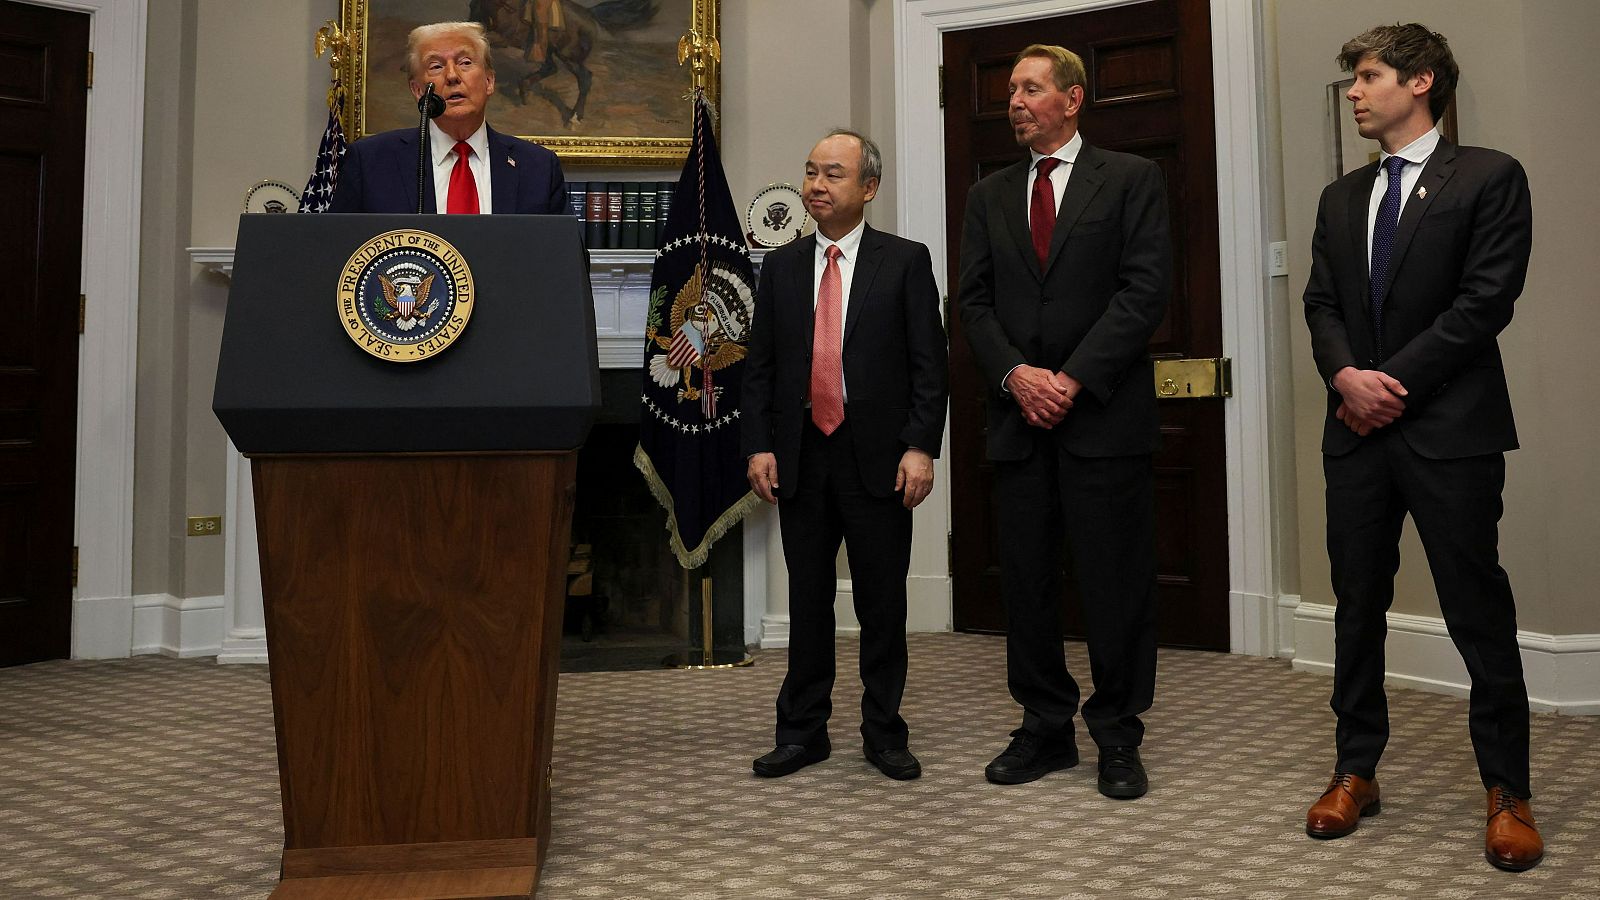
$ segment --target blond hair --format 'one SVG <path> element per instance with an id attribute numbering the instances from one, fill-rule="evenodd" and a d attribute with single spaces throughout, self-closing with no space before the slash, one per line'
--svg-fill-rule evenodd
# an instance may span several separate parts
<path id="1" fill-rule="evenodd" d="M 1064 91 L 1068 90 L 1073 86 L 1087 87 L 1086 69 L 1083 60 L 1075 53 L 1063 47 L 1055 45 L 1033 44 L 1020 51 L 1013 62 L 1013 67 L 1025 59 L 1036 57 L 1045 58 L 1051 60 L 1054 80 L 1058 89 Z"/>
<path id="2" fill-rule="evenodd" d="M 423 44 L 435 39 L 451 36 L 461 36 L 473 47 L 473 56 L 490 74 L 495 70 L 484 26 L 477 22 L 457 21 L 427 24 L 416 27 L 410 32 L 407 42 L 407 77 L 416 78 L 421 66 L 420 49 Z"/>

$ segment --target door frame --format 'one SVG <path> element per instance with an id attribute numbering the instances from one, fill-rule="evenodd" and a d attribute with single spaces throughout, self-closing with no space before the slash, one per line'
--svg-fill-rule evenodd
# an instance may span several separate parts
<path id="1" fill-rule="evenodd" d="M 1230 651 L 1259 656 L 1293 655 L 1280 639 L 1293 636 L 1292 625 L 1280 625 L 1277 549 L 1274 540 L 1274 487 L 1270 448 L 1268 310 L 1270 283 L 1265 264 L 1268 236 L 1265 203 L 1269 194 L 1265 171 L 1266 95 L 1259 0 L 1209 0 L 1211 10 L 1223 339 L 1224 353 L 1233 360 L 1234 396 L 1225 402 L 1229 568 Z M 941 32 L 1127 5 L 1140 0 L 895 0 L 897 226 L 901 234 L 929 246 L 936 279 L 948 295 L 946 255 L 943 126 L 936 72 L 942 60 Z M 949 493 L 944 493 L 945 521 L 950 522 Z"/>
<path id="2" fill-rule="evenodd" d="M 90 14 L 90 49 L 94 54 L 94 84 L 88 96 L 81 291 L 88 299 L 87 327 L 80 339 L 74 542 L 81 549 L 78 582 L 73 594 L 72 658 L 129 656 L 132 638 L 132 559 L 135 399 L 147 0 L 20 0 L 35 5 Z"/>

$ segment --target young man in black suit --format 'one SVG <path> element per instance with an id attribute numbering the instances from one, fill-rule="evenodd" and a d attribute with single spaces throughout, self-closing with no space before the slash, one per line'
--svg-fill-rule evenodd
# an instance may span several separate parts
<path id="1" fill-rule="evenodd" d="M 1149 786 L 1139 751 L 1144 731 L 1140 716 L 1153 702 L 1155 670 L 1155 568 L 1152 452 L 1158 447 L 1159 425 L 1147 344 L 1164 315 L 1172 280 L 1168 201 L 1161 171 L 1150 159 L 1093 147 L 1077 132 L 1086 80 L 1082 59 L 1060 46 L 1032 45 L 1017 55 L 1010 80 L 1010 119 L 1027 159 L 979 181 L 968 194 L 962 238 L 959 299 L 962 322 L 988 390 L 987 456 L 993 462 L 1000 537 L 1001 591 L 1007 614 L 1008 682 L 1024 717 L 1009 746 L 985 770 L 989 782 L 1021 784 L 1079 762 L 1073 723 L 1081 693 L 1066 667 L 1060 616 L 1062 538 L 1067 540 L 1083 605 L 1095 692 L 1082 706 L 1083 719 L 1099 749 L 1099 791 L 1109 797 L 1141 797 Z"/>
<path id="2" fill-rule="evenodd" d="M 775 778 L 827 758 L 831 749 L 827 731 L 835 669 L 835 563 L 841 539 L 848 550 L 855 608 L 861 627 L 862 727 L 866 758 L 891 779 L 918 778 L 921 765 L 908 748 L 908 727 L 898 712 L 908 669 L 905 628 L 913 509 L 925 499 L 933 485 L 933 459 L 940 451 L 947 399 L 946 341 L 929 251 L 924 245 L 875 230 L 864 223 L 864 206 L 875 196 L 883 168 L 877 145 L 857 133 L 839 130 L 818 142 L 805 164 L 804 198 L 817 232 L 768 253 L 762 265 L 746 365 L 741 411 L 742 439 L 752 491 L 778 507 L 790 593 L 791 629 L 788 672 L 777 700 L 776 749 L 753 762 L 755 774 Z"/>
<path id="3" fill-rule="evenodd" d="M 1529 717 L 1511 588 L 1496 554 L 1506 451 L 1518 447 L 1497 335 L 1509 322 L 1525 280 L 1531 245 L 1531 206 L 1527 177 L 1517 160 L 1495 150 L 1454 145 L 1434 130 L 1454 91 L 1459 71 L 1445 39 L 1418 24 L 1377 27 L 1345 43 L 1337 59 L 1356 79 L 1347 94 L 1359 133 L 1380 143 L 1380 160 L 1331 183 L 1321 196 L 1304 301 L 1316 364 L 1329 390 L 1322 448 L 1327 489 L 1327 543 L 1337 604 L 1334 691 L 1338 758 L 1332 782 L 1308 812 L 1306 831 L 1314 837 L 1340 838 L 1380 808 L 1375 769 L 1388 737 L 1384 642 L 1403 518 L 1410 512 L 1427 554 L 1444 620 L 1471 676 L 1470 730 L 1483 786 L 1488 790 L 1486 858 L 1499 869 L 1524 870 L 1538 863 L 1544 850 L 1529 805 Z"/>

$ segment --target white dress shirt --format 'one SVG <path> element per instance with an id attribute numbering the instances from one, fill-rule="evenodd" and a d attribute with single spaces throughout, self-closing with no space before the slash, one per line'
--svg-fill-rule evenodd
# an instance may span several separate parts
<path id="1" fill-rule="evenodd" d="M 1081 132 L 1075 132 L 1072 138 L 1049 156 L 1063 161 L 1052 172 L 1050 177 L 1054 195 L 1055 208 L 1059 210 L 1061 200 L 1076 158 L 1083 144 Z M 1030 149 L 1031 161 L 1028 179 L 1026 179 L 1025 208 L 1029 210 L 1029 223 L 1031 228 L 1031 210 L 1034 185 L 1038 175 L 1037 163 L 1046 156 Z"/>
<path id="2" fill-rule="evenodd" d="M 1430 129 L 1410 144 L 1393 154 L 1407 161 L 1401 172 L 1401 213 L 1415 190 L 1424 166 L 1436 149 L 1441 136 L 1437 129 Z M 1388 187 L 1388 175 L 1384 163 L 1392 155 L 1380 151 L 1379 167 L 1370 198 L 1367 220 L 1367 260 L 1370 273 L 1373 235 L 1377 216 Z"/>
<path id="3" fill-rule="evenodd" d="M 864 218 L 851 231 L 838 241 L 829 240 L 819 229 L 815 234 L 817 240 L 814 263 L 814 276 L 813 311 L 818 303 L 822 280 L 828 261 L 826 252 L 828 247 L 838 245 L 841 254 L 837 261 L 840 277 L 841 296 L 840 311 L 841 358 L 844 333 L 844 323 L 848 321 L 848 308 L 854 268 L 865 226 Z M 848 403 L 848 387 L 841 372 L 841 386 L 844 399 Z"/>
<path id="4" fill-rule="evenodd" d="M 456 140 L 442 132 L 435 122 L 430 121 L 429 128 L 436 202 L 436 211 L 442 214 L 448 210 L 448 192 L 451 173 L 455 165 L 457 156 L 454 150 Z M 492 200 L 490 167 L 486 122 L 465 140 L 473 150 L 468 159 L 468 166 L 475 179 L 477 189 L 479 212 L 486 215 L 492 212 Z"/>

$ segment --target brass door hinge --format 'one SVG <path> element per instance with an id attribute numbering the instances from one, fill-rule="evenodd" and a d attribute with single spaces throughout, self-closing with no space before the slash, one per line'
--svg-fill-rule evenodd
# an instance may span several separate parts
<path id="1" fill-rule="evenodd" d="M 72 565 L 71 569 L 72 587 L 74 588 L 78 587 L 79 563 L 79 547 L 74 546 L 72 552 Z"/>
<path id="2" fill-rule="evenodd" d="M 945 104 L 945 88 L 944 67 L 942 64 L 938 66 L 938 84 L 939 108 L 944 108 Z"/>
<path id="3" fill-rule="evenodd" d="M 1207 359 L 1154 359 L 1154 384 L 1156 396 L 1160 399 L 1180 399 L 1223 398 L 1232 396 L 1231 371 L 1231 360 L 1227 358 L 1211 358 Z"/>
<path id="4" fill-rule="evenodd" d="M 94 80 L 94 61 L 95 59 L 93 51 L 89 51 L 87 61 L 87 70 L 86 89 L 92 89 Z"/>
<path id="5" fill-rule="evenodd" d="M 77 331 L 81 335 L 85 333 L 86 311 L 86 295 L 80 294 L 78 300 L 78 308 Z"/>

